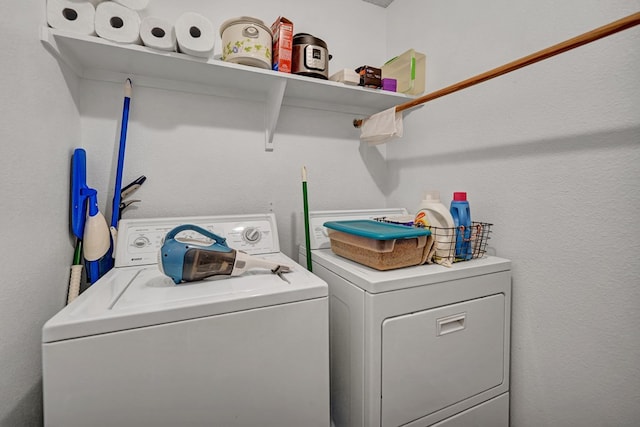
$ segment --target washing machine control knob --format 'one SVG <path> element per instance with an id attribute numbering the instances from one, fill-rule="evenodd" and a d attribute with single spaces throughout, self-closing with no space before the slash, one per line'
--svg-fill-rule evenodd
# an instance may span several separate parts
<path id="1" fill-rule="evenodd" d="M 149 239 L 147 237 L 143 236 L 139 236 L 133 241 L 133 245 L 137 248 L 143 248 L 149 245 L 150 243 Z"/>
<path id="2" fill-rule="evenodd" d="M 257 228 L 253 227 L 249 227 L 244 230 L 243 234 L 243 238 L 246 242 L 251 243 L 257 243 L 261 238 L 261 231 Z"/>

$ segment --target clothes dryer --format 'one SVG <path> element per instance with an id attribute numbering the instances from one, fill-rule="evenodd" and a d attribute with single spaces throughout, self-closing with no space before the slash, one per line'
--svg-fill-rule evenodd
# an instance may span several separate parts
<path id="1" fill-rule="evenodd" d="M 433 264 L 383 271 L 375 270 L 332 253 L 324 222 L 329 221 L 374 218 L 393 215 L 407 215 L 405 209 L 381 209 L 377 210 L 310 212 L 312 271 L 329 284 L 331 401 L 332 421 L 336 427 L 465 426 L 507 427 L 509 422 L 509 378 L 511 287 L 510 261 L 493 256 L 456 263 L 450 268 Z M 299 258 L 301 263 L 306 264 L 306 248 L 300 247 Z"/>

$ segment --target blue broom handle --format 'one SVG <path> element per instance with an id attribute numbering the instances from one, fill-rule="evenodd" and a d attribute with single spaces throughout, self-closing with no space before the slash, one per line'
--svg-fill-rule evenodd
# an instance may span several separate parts
<path id="1" fill-rule="evenodd" d="M 116 228 L 117 226 L 120 214 L 119 212 L 121 199 L 122 177 L 123 173 L 124 161 L 128 123 L 130 101 L 130 97 L 125 95 L 122 118 L 119 149 L 118 158 L 113 201 L 112 210 L 111 226 Z M 132 82 L 127 78 L 129 86 Z"/>

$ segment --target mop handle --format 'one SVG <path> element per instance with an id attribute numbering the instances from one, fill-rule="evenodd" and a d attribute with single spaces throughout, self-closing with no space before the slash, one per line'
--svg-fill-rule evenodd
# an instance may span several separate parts
<path id="1" fill-rule="evenodd" d="M 120 216 L 120 208 L 123 170 L 124 164 L 124 159 L 126 144 L 127 131 L 128 125 L 129 109 L 132 91 L 132 83 L 130 79 L 125 80 L 125 93 L 120 136 L 118 159 L 115 182 L 114 194 L 112 208 L 111 228 L 117 228 L 118 221 Z"/>
<path id="2" fill-rule="evenodd" d="M 306 167 L 302 167 L 302 179 L 303 201 L 305 237 L 306 250 L 307 266 L 308 271 L 312 271 L 312 264 L 310 244 L 310 235 L 309 214 L 308 205 L 307 184 L 307 180 Z"/>

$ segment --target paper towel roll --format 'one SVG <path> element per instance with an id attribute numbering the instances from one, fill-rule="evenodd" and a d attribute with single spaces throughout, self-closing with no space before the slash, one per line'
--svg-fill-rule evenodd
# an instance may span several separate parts
<path id="1" fill-rule="evenodd" d="M 98 36 L 115 42 L 124 43 L 140 43 L 140 19 L 137 12 L 112 1 L 101 2 L 96 8 L 95 19 L 95 30 Z"/>
<path id="2" fill-rule="evenodd" d="M 209 58 L 213 52 L 216 35 L 212 23 L 205 17 L 199 14 L 192 12 L 186 12 L 179 17 L 175 24 L 175 30 L 179 51 L 183 53 L 198 57 Z"/>
<path id="3" fill-rule="evenodd" d="M 168 51 L 175 51 L 177 44 L 175 31 L 172 25 L 168 22 L 160 18 L 152 16 L 150 16 L 143 19 L 140 25 L 140 36 L 144 45 L 153 48 Z"/>
<path id="4" fill-rule="evenodd" d="M 68 0 L 47 0 L 47 21 L 50 27 L 86 35 L 95 35 L 95 29 L 94 22 L 95 16 L 95 9 L 93 4 L 87 2 L 81 3 Z"/>
<path id="5" fill-rule="evenodd" d="M 116 2 L 130 9 L 138 11 L 144 9 L 148 6 L 149 0 L 113 0 Z"/>

